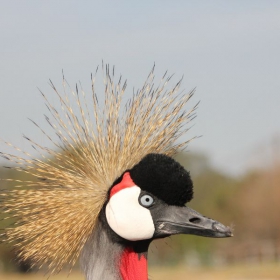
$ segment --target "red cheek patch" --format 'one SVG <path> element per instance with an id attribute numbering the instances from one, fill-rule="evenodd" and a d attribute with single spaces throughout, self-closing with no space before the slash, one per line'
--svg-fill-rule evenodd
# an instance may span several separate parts
<path id="1" fill-rule="evenodd" d="M 131 180 L 130 174 L 131 173 L 128 172 L 124 173 L 124 174 L 121 182 L 117 184 L 111 189 L 110 194 L 110 198 L 115 194 L 121 190 L 127 188 L 134 186 L 135 186 L 135 184 L 132 179 Z"/>

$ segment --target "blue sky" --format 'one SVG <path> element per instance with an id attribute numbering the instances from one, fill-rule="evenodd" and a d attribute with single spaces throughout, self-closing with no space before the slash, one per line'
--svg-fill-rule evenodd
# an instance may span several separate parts
<path id="1" fill-rule="evenodd" d="M 196 86 L 196 93 L 191 104 L 201 101 L 193 127 L 186 138 L 196 135 L 204 135 L 189 146 L 190 151 L 200 150 L 206 152 L 216 166 L 231 174 L 239 174 L 251 166 L 254 160 L 271 157 L 266 155 L 267 147 L 280 132 L 280 1 L 145 1 L 39 1 L 4 1 L 0 4 L 0 137 L 12 142 L 23 148 L 30 149 L 21 137 L 23 132 L 39 141 L 45 140 L 26 118 L 30 117 L 44 126 L 42 115 L 46 110 L 37 88 L 41 89 L 47 94 L 52 94 L 48 81 L 49 77 L 56 85 L 61 85 L 61 70 L 63 69 L 67 79 L 73 86 L 80 80 L 85 88 L 90 85 L 90 74 L 102 60 L 116 66 L 119 72 L 128 79 L 128 87 L 140 87 L 155 61 L 158 78 L 167 70 L 171 73 L 175 73 L 174 83 L 184 74 L 183 88 L 188 91 Z M 1 150 L 6 149 L 2 144 Z"/>

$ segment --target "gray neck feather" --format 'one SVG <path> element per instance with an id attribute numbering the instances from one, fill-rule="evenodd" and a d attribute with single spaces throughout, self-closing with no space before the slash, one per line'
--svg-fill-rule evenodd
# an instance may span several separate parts
<path id="1" fill-rule="evenodd" d="M 107 231 L 104 227 L 102 222 L 98 222 L 96 227 L 94 231 L 89 239 L 86 243 L 82 251 L 80 260 L 81 266 L 83 270 L 87 280 L 121 280 L 119 265 L 121 254 L 124 248 L 120 244 L 112 242 L 109 236 Z"/>

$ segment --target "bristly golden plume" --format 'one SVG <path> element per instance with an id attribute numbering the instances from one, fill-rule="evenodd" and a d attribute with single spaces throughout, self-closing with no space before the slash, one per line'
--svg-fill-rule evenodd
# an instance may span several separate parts
<path id="1" fill-rule="evenodd" d="M 158 87 L 154 87 L 154 67 L 149 75 L 142 88 L 136 92 L 125 104 L 122 100 L 126 87 L 126 82 L 122 82 L 121 77 L 115 85 L 114 78 L 114 68 L 111 74 L 108 64 L 104 70 L 105 101 L 102 107 L 96 93 L 95 76 L 92 76 L 92 97 L 89 103 L 85 92 L 77 86 L 75 91 L 71 91 L 63 76 L 63 82 L 64 94 L 60 93 L 54 85 L 50 83 L 59 100 L 61 108 L 55 108 L 50 102 L 46 95 L 42 93 L 50 114 L 46 119 L 56 135 L 55 138 L 41 129 L 37 123 L 33 122 L 52 143 L 53 149 L 44 147 L 29 138 L 25 137 L 40 155 L 36 158 L 9 143 L 4 142 L 23 154 L 18 156 L 1 152 L 2 157 L 16 164 L 14 169 L 29 174 L 33 179 L 24 181 L 9 179 L 18 185 L 9 190 L 1 192 L 2 210 L 11 219 L 16 220 L 15 225 L 6 229 L 4 236 L 6 242 L 12 242 L 20 254 L 20 258 L 29 259 L 38 266 L 47 265 L 53 273 L 60 270 L 66 265 L 72 266 L 76 261 L 85 243 L 94 229 L 100 211 L 105 201 L 108 190 L 116 178 L 139 162 L 144 156 L 150 153 L 160 153 L 172 155 L 189 142 L 178 143 L 178 138 L 188 130 L 187 124 L 193 118 L 196 106 L 188 111 L 184 110 L 186 104 L 193 94 L 193 90 L 187 94 L 183 92 L 179 93 L 180 81 L 171 89 L 167 89 L 167 84 L 171 77 L 164 75 Z M 77 101 L 71 103 L 72 98 Z"/>

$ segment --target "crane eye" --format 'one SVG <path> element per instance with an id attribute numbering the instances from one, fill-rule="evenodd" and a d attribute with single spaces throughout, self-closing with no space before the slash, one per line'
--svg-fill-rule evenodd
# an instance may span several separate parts
<path id="1" fill-rule="evenodd" d="M 146 194 L 142 196 L 141 196 L 139 200 L 140 204 L 144 207 L 150 207 L 154 202 L 154 200 L 152 196 Z"/>

